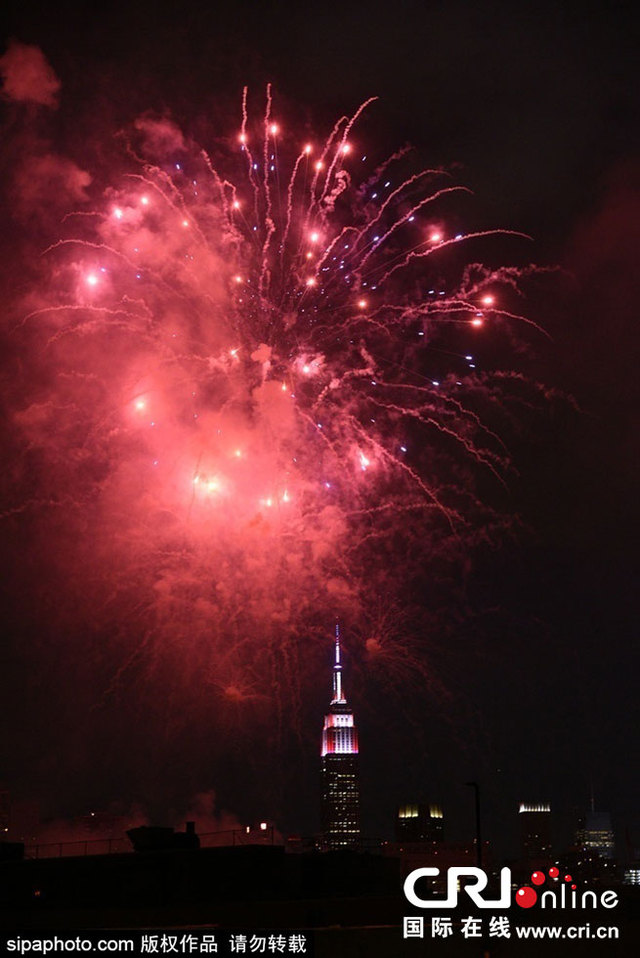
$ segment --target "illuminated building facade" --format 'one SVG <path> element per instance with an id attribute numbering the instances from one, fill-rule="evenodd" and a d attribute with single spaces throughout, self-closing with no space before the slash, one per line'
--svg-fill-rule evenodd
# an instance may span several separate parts
<path id="1" fill-rule="evenodd" d="M 322 794 L 322 829 L 324 846 L 330 849 L 356 848 L 360 841 L 360 803 L 358 757 L 358 737 L 352 712 L 343 693 L 341 654 L 339 628 L 336 624 L 335 655 L 333 670 L 332 697 L 329 710 L 325 717 L 322 737 L 321 760 Z"/>
<path id="2" fill-rule="evenodd" d="M 551 837 L 551 808 L 549 804 L 533 804 L 521 803 L 519 807 L 519 815 L 521 835 L 521 854 L 523 859 L 528 861 L 548 859 L 551 855 L 552 844 Z"/>
<path id="3" fill-rule="evenodd" d="M 436 804 L 421 803 L 401 805 L 398 809 L 395 830 L 395 840 L 399 843 L 406 843 L 443 842 L 443 832 L 444 820 L 441 806 Z"/>

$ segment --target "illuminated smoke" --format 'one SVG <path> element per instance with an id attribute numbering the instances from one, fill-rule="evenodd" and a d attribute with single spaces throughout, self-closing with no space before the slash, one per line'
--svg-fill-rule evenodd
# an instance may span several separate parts
<path id="1" fill-rule="evenodd" d="M 6 53 L 0 59 L 0 73 L 3 79 L 3 97 L 10 101 L 28 103 L 55 108 L 57 104 L 57 97 L 60 86 L 60 82 L 39 48 L 11 40 Z"/>
<path id="2" fill-rule="evenodd" d="M 410 170 L 404 150 L 373 169 L 355 122 L 370 103 L 336 123 L 326 141 L 300 142 L 275 113 L 269 89 L 265 114 L 254 121 L 243 99 L 241 124 L 209 154 L 167 120 L 141 119 L 128 131 L 125 172 L 112 180 L 96 203 L 97 186 L 73 164 L 54 163 L 54 172 L 70 174 L 69 194 L 79 204 L 43 257 L 48 279 L 32 293 L 14 335 L 24 356 L 20 398 L 13 416 L 22 437 L 10 515 L 31 515 L 39 542 L 48 542 L 47 581 L 33 591 L 48 594 L 60 636 L 79 623 L 102 644 L 108 694 L 130 681 L 165 689 L 167 709 L 199 707 L 214 715 L 220 732 L 297 704 L 317 675 L 335 615 L 344 618 L 359 637 L 362 666 L 397 684 L 411 672 L 405 658 L 425 669 L 417 643 L 403 644 L 397 627 L 371 635 L 380 602 L 404 603 L 411 588 L 442 562 L 450 569 L 481 539 L 491 540 L 506 521 L 479 491 L 479 481 L 496 502 L 510 472 L 509 456 L 496 427 L 496 407 L 525 387 L 517 374 L 493 375 L 475 368 L 479 338 L 517 322 L 534 325 L 513 310 L 518 271 L 457 265 L 461 251 L 500 231 L 449 233 L 445 219 L 447 203 L 464 190 L 441 171 Z M 30 192 L 26 167 L 18 177 L 22 197 Z"/>

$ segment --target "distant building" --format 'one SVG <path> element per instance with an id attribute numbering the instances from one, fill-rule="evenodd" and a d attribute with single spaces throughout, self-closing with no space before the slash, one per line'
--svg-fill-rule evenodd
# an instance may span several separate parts
<path id="1" fill-rule="evenodd" d="M 436 804 L 421 803 L 402 805 L 398 808 L 395 825 L 395 841 L 400 844 L 404 843 L 427 842 L 442 842 L 444 838 L 444 821 L 442 807 Z"/>
<path id="2" fill-rule="evenodd" d="M 151 826 L 138 826 L 128 830 L 127 835 L 135 851 L 139 853 L 153 851 L 183 849 L 198 849 L 201 845 L 195 829 L 195 823 L 190 821 L 186 823 L 185 832 L 176 832 L 173 827 Z"/>
<path id="3" fill-rule="evenodd" d="M 336 624 L 335 653 L 332 688 L 333 692 L 329 710 L 325 717 L 322 737 L 321 760 L 322 792 L 322 830 L 324 847 L 329 849 L 354 848 L 360 845 L 360 801 L 358 755 L 358 737 L 352 712 L 343 693 L 341 654 L 339 628 Z"/>
<path id="4" fill-rule="evenodd" d="M 530 861 L 544 860 L 550 858 L 552 849 L 551 832 L 551 805 L 543 803 L 539 804 L 519 803 L 519 813 L 521 848 L 521 856 L 523 860 Z"/>
<path id="5" fill-rule="evenodd" d="M 615 854 L 615 839 L 610 814 L 606 812 L 597 812 L 592 809 L 588 812 L 584 821 L 584 826 L 579 829 L 576 839 L 579 846 L 594 852 L 604 859 L 613 859 Z"/>

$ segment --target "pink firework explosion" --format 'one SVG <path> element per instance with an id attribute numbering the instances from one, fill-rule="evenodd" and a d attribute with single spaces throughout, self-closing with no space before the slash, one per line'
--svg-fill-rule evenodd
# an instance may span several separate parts
<path id="1" fill-rule="evenodd" d="M 125 139 L 124 171 L 105 186 L 83 178 L 75 190 L 82 207 L 64 217 L 64 234 L 52 240 L 41 260 L 47 277 L 23 298 L 12 336 L 21 357 L 19 396 L 11 413 L 21 435 L 12 475 L 14 498 L 8 518 L 31 516 L 34 551 L 47 542 L 45 603 L 59 632 L 82 631 L 109 661 L 106 686 L 161 677 L 165 688 L 188 690 L 222 715 L 298 702 L 325 655 L 327 628 L 337 614 L 353 625 L 352 653 L 394 682 L 424 666 L 424 651 L 415 640 L 405 646 L 390 623 L 375 633 L 381 603 L 401 601 L 435 564 L 468 556 L 476 540 L 492 540 L 509 521 L 496 506 L 512 465 L 503 437 L 521 405 L 535 403 L 541 388 L 514 372 L 482 372 L 474 358 L 480 339 L 521 325 L 538 337 L 540 328 L 513 308 L 523 271 L 467 263 L 468 251 L 507 231 L 452 232 L 446 227 L 446 204 L 464 190 L 443 171 L 414 169 L 412 155 L 403 149 L 378 166 L 369 162 L 356 123 L 372 101 L 338 120 L 324 141 L 297 143 L 276 117 L 269 88 L 265 112 L 253 121 L 244 94 L 241 122 L 210 153 L 186 137 L 170 120 L 136 120 Z"/>

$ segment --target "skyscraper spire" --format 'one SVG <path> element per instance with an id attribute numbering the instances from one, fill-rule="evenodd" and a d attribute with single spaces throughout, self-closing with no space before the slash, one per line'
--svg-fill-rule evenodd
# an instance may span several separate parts
<path id="1" fill-rule="evenodd" d="M 336 621 L 335 632 L 335 657 L 333 671 L 333 696 L 331 704 L 340 703 L 346 703 L 342 689 L 342 669 L 341 660 L 340 637 L 339 625 Z"/>

